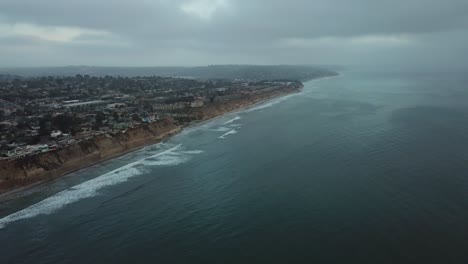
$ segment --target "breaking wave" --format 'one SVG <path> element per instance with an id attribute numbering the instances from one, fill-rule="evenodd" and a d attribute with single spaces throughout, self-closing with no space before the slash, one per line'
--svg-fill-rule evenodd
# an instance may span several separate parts
<path id="1" fill-rule="evenodd" d="M 75 186 L 58 193 L 46 199 L 27 208 L 0 219 L 0 229 L 4 228 L 7 224 L 20 220 L 32 218 L 41 215 L 48 215 L 68 205 L 86 198 L 97 196 L 102 188 L 122 183 L 133 177 L 143 174 L 145 166 L 175 166 L 190 160 L 190 155 L 195 155 L 203 152 L 198 150 L 188 151 L 181 150 L 182 143 L 176 146 L 162 152 L 140 160 L 131 163 L 102 175 L 98 177 Z"/>
<path id="2" fill-rule="evenodd" d="M 254 111 L 259 110 L 270 107 L 284 101 L 296 96 L 300 95 L 302 93 L 295 93 L 293 94 L 292 94 L 280 97 L 271 101 L 266 102 L 256 106 L 254 106 L 245 110 L 244 112 L 247 113 Z"/>
<path id="3" fill-rule="evenodd" d="M 204 152 L 205 151 L 199 150 L 195 150 L 191 151 L 181 151 L 182 154 L 187 154 L 191 155 L 196 154 L 200 154 Z"/>
<path id="4" fill-rule="evenodd" d="M 238 131 L 234 129 L 232 130 L 231 130 L 223 135 L 219 137 L 219 139 L 223 139 L 230 135 L 237 134 L 238 132 Z"/>
<path id="5" fill-rule="evenodd" d="M 219 132 L 225 132 L 231 130 L 230 128 L 226 127 L 222 126 L 224 127 L 219 127 L 215 129 L 212 129 L 212 131 Z"/>
<path id="6" fill-rule="evenodd" d="M 236 121 L 241 119 L 241 117 L 239 116 L 237 116 L 232 119 L 224 123 L 224 125 L 227 125 L 235 122 Z"/>

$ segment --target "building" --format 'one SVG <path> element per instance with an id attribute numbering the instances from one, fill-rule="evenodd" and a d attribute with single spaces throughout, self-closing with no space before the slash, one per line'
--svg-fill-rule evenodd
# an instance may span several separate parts
<path id="1" fill-rule="evenodd" d="M 18 111 L 22 111 L 23 109 L 22 107 L 8 101 L 0 99 L 0 111 L 3 111 L 3 115 L 5 116 L 9 116 L 13 113 Z"/>
<path id="2" fill-rule="evenodd" d="M 71 110 L 92 110 L 103 109 L 107 106 L 107 102 L 102 100 L 93 100 L 95 101 L 78 102 L 66 104 L 62 105 L 64 106 L 64 108 Z"/>
<path id="3" fill-rule="evenodd" d="M 215 97 L 214 102 L 227 102 L 233 100 L 240 99 L 244 96 L 241 94 L 230 94 L 232 95 L 217 96 Z"/>
<path id="4" fill-rule="evenodd" d="M 203 107 L 204 105 L 204 101 L 202 100 L 193 100 L 195 101 L 191 102 L 191 106 L 192 108 L 196 108 Z"/>
<path id="5" fill-rule="evenodd" d="M 51 138 L 57 138 L 62 136 L 63 134 L 60 130 L 57 130 L 53 131 L 50 135 Z"/>
<path id="6" fill-rule="evenodd" d="M 107 105 L 107 109 L 112 109 L 110 110 L 119 109 L 126 108 L 127 105 L 124 103 L 112 103 L 114 104 L 109 104 Z"/>

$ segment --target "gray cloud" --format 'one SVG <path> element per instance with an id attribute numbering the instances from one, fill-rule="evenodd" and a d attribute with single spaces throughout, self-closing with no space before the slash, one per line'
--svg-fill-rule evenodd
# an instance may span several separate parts
<path id="1" fill-rule="evenodd" d="M 83 0 L 2 0 L 0 4 L 0 66 L 29 66 L 75 64 L 108 65 L 194 65 L 236 63 L 333 64 L 393 64 L 404 63 L 408 65 L 431 64 L 452 64 L 465 66 L 466 61 L 459 55 L 468 51 L 468 1 L 464 0 L 437 1 L 433 0 L 293 0 L 289 1 L 271 0 Z"/>

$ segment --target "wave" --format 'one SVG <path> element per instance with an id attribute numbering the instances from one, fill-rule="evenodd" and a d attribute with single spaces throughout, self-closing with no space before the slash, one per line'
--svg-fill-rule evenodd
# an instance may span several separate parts
<path id="1" fill-rule="evenodd" d="M 300 95 L 302 93 L 295 93 L 293 94 L 292 94 L 280 97 L 276 99 L 274 99 L 250 108 L 248 108 L 242 112 L 248 113 L 250 112 L 259 110 L 270 107 L 284 101 L 296 96 Z"/>
<path id="2" fill-rule="evenodd" d="M 230 128 L 226 127 L 219 127 L 215 129 L 211 129 L 211 131 L 220 132 L 225 132 L 231 130 Z"/>
<path id="3" fill-rule="evenodd" d="M 237 116 L 232 119 L 224 123 L 224 125 L 230 124 L 235 122 L 236 121 L 241 119 L 241 117 L 239 116 Z"/>
<path id="4" fill-rule="evenodd" d="M 199 150 L 195 150 L 191 151 L 181 151 L 182 154 L 190 154 L 188 155 L 193 154 L 200 154 L 204 152 L 205 151 Z"/>
<path id="5" fill-rule="evenodd" d="M 189 160 L 191 155 L 196 155 L 203 152 L 199 150 L 186 151 L 180 150 L 182 145 L 180 144 L 174 147 L 157 154 L 128 164 L 115 170 L 111 171 L 91 180 L 65 190 L 27 208 L 0 219 L 0 229 L 4 228 L 7 224 L 20 220 L 32 218 L 41 215 L 49 215 L 62 208 L 70 204 L 75 203 L 83 199 L 93 197 L 98 195 L 100 190 L 106 187 L 122 183 L 132 178 L 144 173 L 144 166 L 176 166 Z M 239 111 L 239 113 L 246 113 L 270 107 L 276 104 L 295 96 L 300 95 L 300 93 L 285 96 L 245 109 Z M 232 119 L 224 123 L 224 125 L 229 125 L 229 127 L 219 127 L 216 131 L 222 132 L 229 131 L 218 138 L 223 139 L 230 135 L 237 134 L 238 130 L 229 128 L 232 127 L 239 127 L 243 125 L 233 123 L 242 118 L 237 116 Z M 186 129 L 177 136 L 180 136 L 210 125 L 212 124 L 208 123 L 201 126 Z"/>
<path id="6" fill-rule="evenodd" d="M 230 135 L 237 134 L 238 132 L 238 131 L 234 129 L 230 131 L 219 137 L 219 139 L 223 139 Z"/>
<path id="7" fill-rule="evenodd" d="M 279 97 L 279 98 L 268 101 L 252 107 L 248 108 L 241 112 L 247 113 L 267 108 L 294 97 L 299 96 L 305 92 L 303 91 L 307 91 L 304 89 L 300 92 L 287 95 Z M 325 80 L 344 76 L 340 73 L 336 76 L 334 76 L 324 77 L 312 80 L 307 82 L 309 85 L 313 83 L 318 83 Z"/>
<path id="8" fill-rule="evenodd" d="M 97 196 L 102 188 L 119 184 L 125 182 L 131 178 L 140 175 L 144 173 L 144 166 L 172 166 L 181 164 L 189 160 L 191 155 L 199 154 L 203 152 L 198 150 L 188 151 L 181 150 L 182 143 L 176 146 L 164 151 L 151 156 L 128 164 L 124 166 L 104 174 L 98 177 L 75 186 L 54 195 L 42 201 L 27 208 L 0 219 L 0 229 L 4 228 L 7 224 L 20 220 L 32 218 L 41 215 L 49 215 L 62 208 L 68 205 L 79 201 L 86 198 Z"/>
<path id="9" fill-rule="evenodd" d="M 144 159 L 141 163 L 142 164 L 148 166 L 173 166 L 181 164 L 189 160 L 188 156 L 184 155 L 180 152 L 175 152 L 178 148 L 177 149 L 173 149 L 164 152 L 159 155 Z"/>

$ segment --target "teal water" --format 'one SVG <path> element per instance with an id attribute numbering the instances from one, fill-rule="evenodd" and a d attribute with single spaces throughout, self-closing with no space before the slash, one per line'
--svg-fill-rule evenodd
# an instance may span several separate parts
<path id="1" fill-rule="evenodd" d="M 0 263 L 314 263 L 468 263 L 468 257 L 468 104 L 468 78 L 466 74 L 364 70 L 348 70 L 339 77 L 308 82 L 302 93 L 275 100 L 254 108 L 225 116 L 189 129 L 166 142 L 81 171 L 30 191 L 22 197 L 2 204 L 0 215 Z"/>

